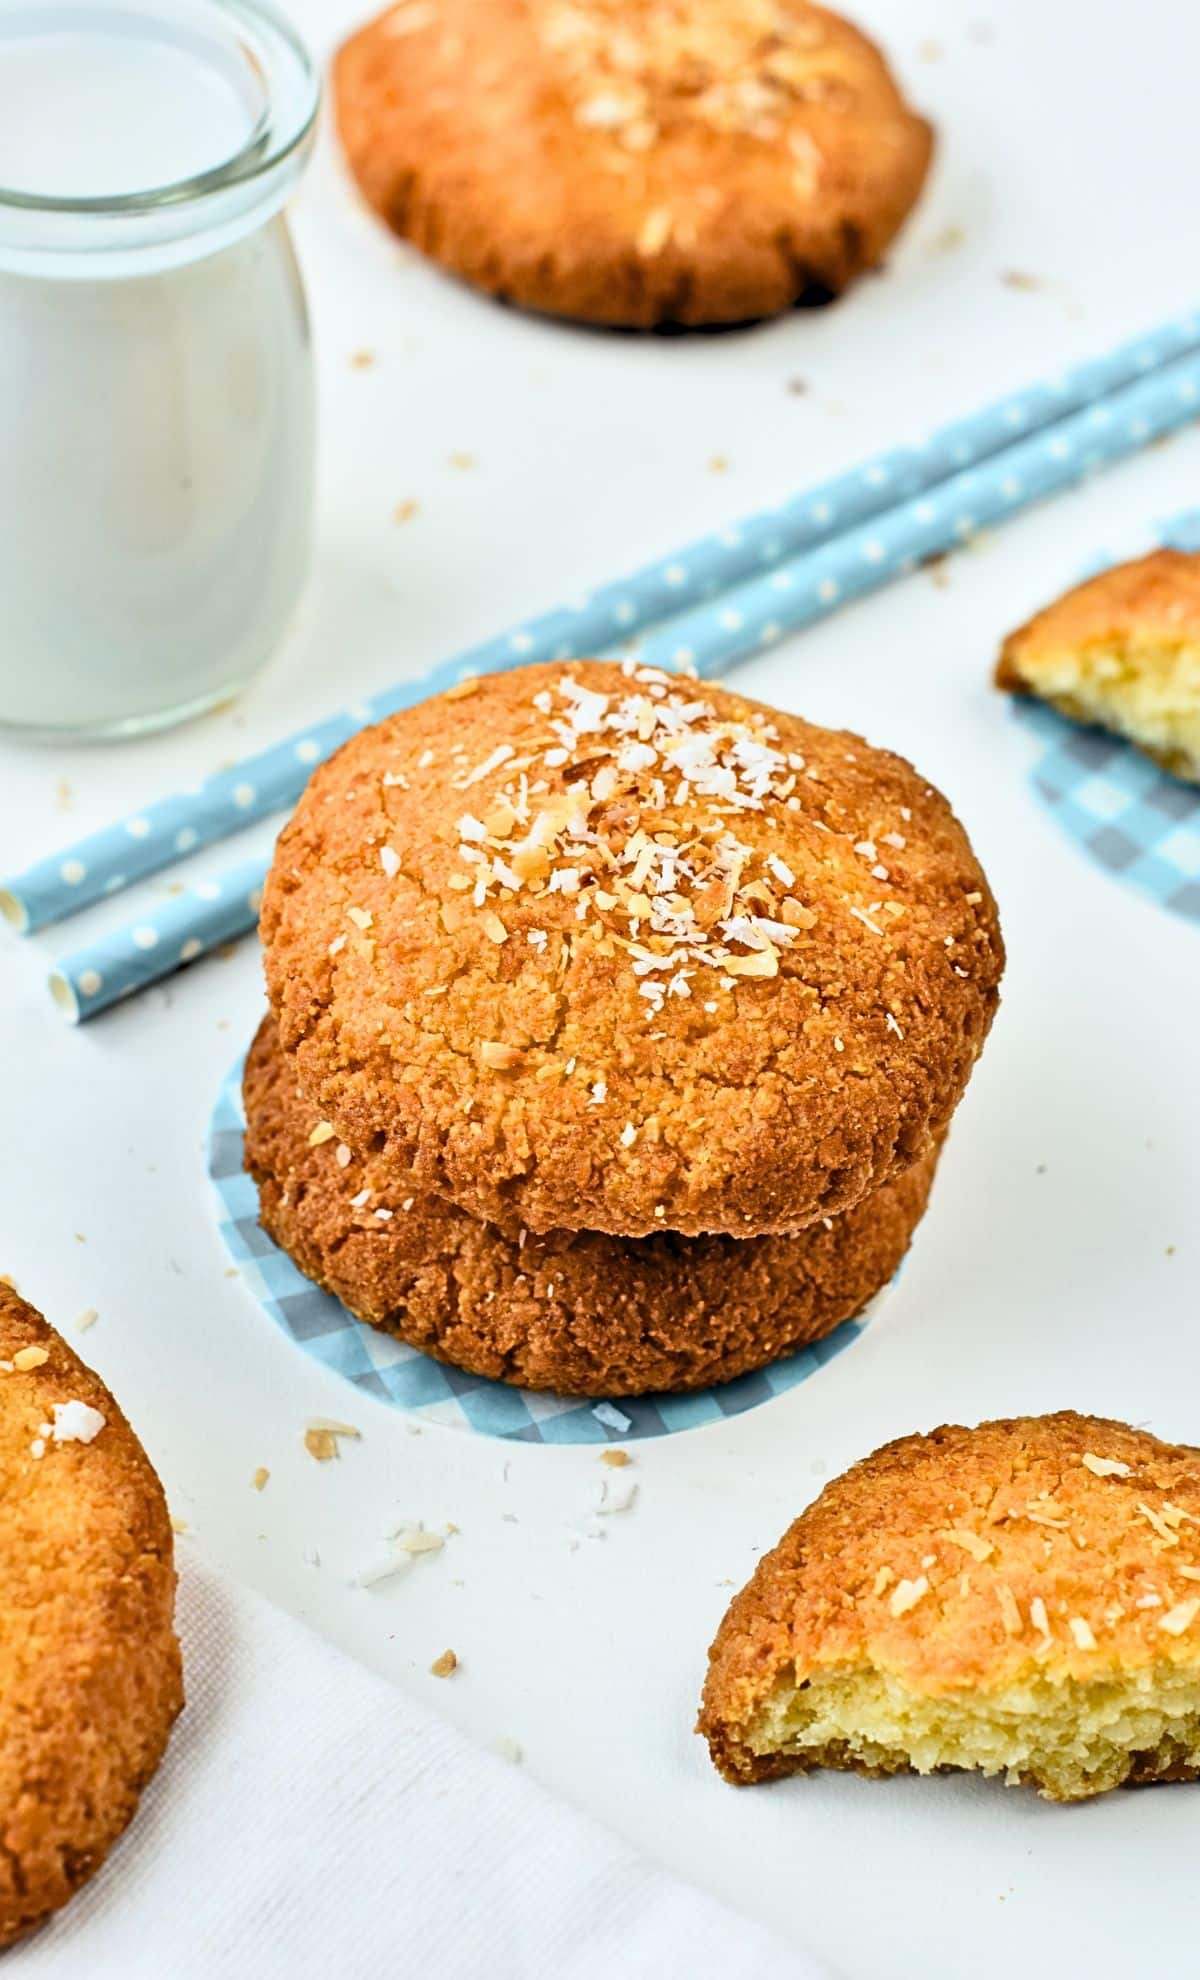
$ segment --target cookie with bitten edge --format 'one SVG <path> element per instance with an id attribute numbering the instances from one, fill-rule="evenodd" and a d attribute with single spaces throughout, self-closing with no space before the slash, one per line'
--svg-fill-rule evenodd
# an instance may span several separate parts
<path id="1" fill-rule="evenodd" d="M 932 1150 L 847 1214 L 790 1238 L 681 1238 L 665 1233 L 634 1241 L 567 1232 L 513 1239 L 429 1194 L 399 1197 L 370 1155 L 361 1161 L 332 1138 L 313 1139 L 317 1116 L 298 1090 L 269 1016 L 250 1047 L 244 1076 L 246 1166 L 258 1184 L 261 1224 L 302 1270 L 360 1317 L 431 1355 L 480 1375 L 564 1394 L 613 1396 L 703 1388 L 760 1368 L 824 1337 L 860 1309 L 894 1276 L 926 1205 L 937 1158 Z"/>
<path id="2" fill-rule="evenodd" d="M 136 1436 L 101 1381 L 7 1282 L 0 1281 L 0 1671 L 0 1947 L 10 1944 L 62 1906 L 95 1872 L 135 1812 L 140 1794 L 157 1768 L 183 1700 L 180 1653 L 173 1626 L 175 1583 L 172 1530 L 162 1488 Z"/>
<path id="3" fill-rule="evenodd" d="M 1060 597 L 1005 640 L 996 671 L 996 684 L 1007 691 L 1041 698 L 1071 718 L 1101 726 L 1130 742 L 1175 776 L 1200 784 L 1200 555 L 1162 548 L 1138 560 L 1114 566 Z"/>
<path id="4" fill-rule="evenodd" d="M 835 296 L 881 259 L 920 194 L 932 151 L 931 127 L 908 107 L 880 51 L 848 21 L 804 0 L 402 0 L 347 41 L 333 68 L 335 112 L 348 162 L 366 199 L 395 231 L 474 286 L 532 309 L 606 326 L 733 324 Z"/>
<path id="5" fill-rule="evenodd" d="M 911 1435 L 886 1446 L 831 1483 L 765 1559 L 732 1604 L 713 1643 L 699 1723 L 718 1769 L 736 1785 L 826 1766 L 874 1775 L 965 1768 L 1036 1786 L 1048 1800 L 1078 1800 L 1127 1784 L 1191 1780 L 1200 1775 L 1200 1453 L 1117 1422 L 1066 1412 Z"/>
<path id="6" fill-rule="evenodd" d="M 373 1154 L 399 1190 L 427 1189 L 508 1230 L 590 1229 L 617 1236 L 787 1233 L 846 1210 L 906 1168 L 946 1127 L 993 1017 L 1003 956 L 994 900 L 951 808 L 903 759 L 719 689 L 628 663 L 568 662 L 484 677 L 361 732 L 316 772 L 277 845 L 261 911 L 268 991 L 299 1085 L 350 1147 Z"/>

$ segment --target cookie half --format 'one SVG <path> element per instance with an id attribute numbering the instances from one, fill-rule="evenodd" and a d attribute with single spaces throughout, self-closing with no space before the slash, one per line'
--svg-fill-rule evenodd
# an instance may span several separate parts
<path id="1" fill-rule="evenodd" d="M 1005 640 L 994 679 L 1000 688 L 1045 700 L 1068 717 L 1102 727 L 1130 742 L 1173 775 L 1200 784 L 1200 555 L 1165 549 L 1107 570 L 1061 597 Z"/>
<path id="2" fill-rule="evenodd" d="M 994 902 L 965 834 L 944 799 L 900 757 L 688 678 L 613 663 L 569 662 L 484 677 L 361 732 L 315 774 L 277 845 L 261 911 L 268 992 L 299 1084 L 346 1144 L 378 1157 L 396 1192 L 430 1191 L 511 1232 L 589 1229 L 616 1236 L 784 1234 L 845 1211 L 905 1170 L 946 1127 L 996 1010 L 1003 951 Z"/>
<path id="3" fill-rule="evenodd" d="M 320 1132 L 319 1115 L 301 1096 L 268 1018 L 257 1033 L 245 1068 L 246 1164 L 259 1186 L 261 1224 L 304 1271 L 359 1316 L 425 1352 L 480 1375 L 565 1394 L 614 1396 L 701 1388 L 750 1372 L 823 1337 L 862 1306 L 893 1277 L 925 1208 L 937 1158 L 932 1151 L 846 1216 L 792 1238 L 655 1237 L 629 1242 L 587 1233 L 510 1238 L 428 1194 L 398 1195 L 377 1159 L 357 1157 Z"/>
<path id="4" fill-rule="evenodd" d="M 183 1698 L 179 1647 L 174 1632 L 173 1534 L 161 1486 L 139 1442 L 106 1388 L 44 1320 L 6 1284 L 0 1283 L 0 1771 L 0 1946 L 7 1945 L 57 1910 L 94 1874 L 136 1810 L 139 1797 L 158 1765 Z"/>
<path id="5" fill-rule="evenodd" d="M 731 1605 L 712 1648 L 699 1725 L 719 1770 L 736 1785 L 826 1766 L 875 1775 L 967 1768 L 1037 1787 L 1049 1800 L 1076 1801 L 1127 1783 L 1192 1780 L 1200 1774 L 1200 1453 L 1115 1422 L 1066 1413 L 937 1430 L 890 1444 L 833 1482 L 791 1528 Z"/>
<path id="6" fill-rule="evenodd" d="M 395 231 L 475 286 L 538 311 L 604 324 L 635 327 L 732 323 L 831 298 L 882 257 L 920 193 L 932 150 L 931 127 L 908 108 L 879 50 L 846 20 L 803 0 L 401 0 L 342 47 L 333 72 L 336 118 L 349 164 L 366 198 Z"/>

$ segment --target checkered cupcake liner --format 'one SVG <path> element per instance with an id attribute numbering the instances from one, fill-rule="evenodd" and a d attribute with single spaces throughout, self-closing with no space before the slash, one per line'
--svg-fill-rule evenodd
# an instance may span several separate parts
<path id="1" fill-rule="evenodd" d="M 1041 749 L 1029 775 L 1032 787 L 1067 835 L 1093 863 L 1171 913 L 1200 925 L 1200 789 L 1173 777 L 1127 743 L 1101 729 L 1079 726 L 1041 703 L 1017 699 L 1013 705 L 1018 723 L 1035 737 Z M 1081 576 L 1091 576 L 1115 563 L 1162 546 L 1193 552 L 1200 550 L 1200 509 L 1173 516 L 1118 554 L 1098 554 Z"/>
<path id="2" fill-rule="evenodd" d="M 765 1369 L 690 1395 L 655 1395 L 604 1402 L 526 1391 L 446 1365 L 358 1320 L 334 1297 L 309 1281 L 258 1224 L 257 1187 L 243 1169 L 244 1117 L 241 1094 L 242 1060 L 237 1061 L 221 1087 L 210 1126 L 207 1168 L 216 1193 L 220 1232 L 228 1253 L 260 1307 L 297 1347 L 362 1390 L 421 1420 L 506 1440 L 550 1444 L 601 1444 L 665 1436 L 736 1417 L 799 1386 L 855 1343 L 886 1297 L 887 1287 L 855 1319 L 844 1322 L 826 1338 Z"/>

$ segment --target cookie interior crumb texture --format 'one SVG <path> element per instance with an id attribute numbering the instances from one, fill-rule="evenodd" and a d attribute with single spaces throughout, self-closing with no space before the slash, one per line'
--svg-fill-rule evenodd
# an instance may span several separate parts
<path id="1" fill-rule="evenodd" d="M 1081 1800 L 1124 1784 L 1191 1780 L 1200 1775 L 1200 1454 L 1119 1423 L 1065 1413 L 940 1430 L 889 1445 L 832 1483 L 797 1521 L 730 1606 L 712 1650 L 699 1723 L 718 1769 L 736 1785 L 824 1767 L 875 1775 L 965 1768 L 1035 1786 L 1048 1800 Z"/>
<path id="2" fill-rule="evenodd" d="M 102 1383 L 13 1289 L 0 1285 L 0 1850 L 0 1947 L 20 1937 L 61 1906 L 94 1874 L 135 1811 L 140 1794 L 157 1767 L 182 1700 L 180 1654 L 173 1628 L 175 1577 L 171 1528 L 161 1486 L 132 1430 Z"/>
<path id="3" fill-rule="evenodd" d="M 718 689 L 629 663 L 568 662 L 482 678 L 452 704 L 436 698 L 359 734 L 315 774 L 277 846 L 261 914 L 269 997 L 317 1129 L 376 1159 L 401 1196 L 417 1186 L 511 1232 L 589 1229 L 619 1236 L 789 1233 L 846 1210 L 906 1169 L 945 1129 L 993 1018 L 1004 957 L 994 900 L 948 803 L 901 758 Z"/>
<path id="4" fill-rule="evenodd" d="M 881 258 L 920 193 L 932 151 L 931 128 L 908 108 L 879 50 L 846 20 L 805 0 L 402 0 L 345 43 L 334 66 L 335 111 L 346 156 L 365 197 L 395 231 L 480 288 L 534 309 L 598 323 L 634 327 L 736 323 L 834 296 Z"/>
<path id="5" fill-rule="evenodd" d="M 1130 742 L 1175 776 L 1200 784 L 1200 555 L 1161 549 L 1141 559 L 1111 568 L 1057 600 L 1005 640 L 996 672 L 997 685 L 1012 692 L 1040 697 L 1073 719 L 1103 727 Z"/>
<path id="6" fill-rule="evenodd" d="M 353 1313 L 429 1354 L 480 1375 L 559 1393 L 607 1396 L 694 1390 L 750 1372 L 824 1337 L 886 1285 L 901 1261 L 927 1200 L 937 1156 L 934 1149 L 842 1217 L 790 1238 L 680 1238 L 667 1232 L 639 1240 L 619 1240 L 592 1233 L 508 1236 L 426 1193 L 400 1195 L 371 1156 L 340 1167 L 327 1144 L 312 1146 L 311 1115 L 267 1018 L 248 1055 L 244 1084 L 247 1166 L 258 1183 L 262 1224 L 306 1274 L 339 1298 Z"/>

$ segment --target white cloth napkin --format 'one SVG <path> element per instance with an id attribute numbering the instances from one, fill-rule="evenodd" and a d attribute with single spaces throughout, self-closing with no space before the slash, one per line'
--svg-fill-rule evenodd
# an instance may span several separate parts
<path id="1" fill-rule="evenodd" d="M 680 1980 L 718 1972 L 724 1980 L 821 1980 L 820 1969 L 758 1926 L 678 1881 L 608 1831 L 546 1793 L 518 1767 L 474 1747 L 456 1731 L 272 1606 L 188 1561 L 182 1570 L 179 1605 L 188 1705 L 134 1823 L 98 1877 L 50 1924 L 4 1959 L 4 1980 L 226 1980 L 356 1980 L 411 1976 L 434 1980 L 611 1980 L 614 1973 Z"/>

